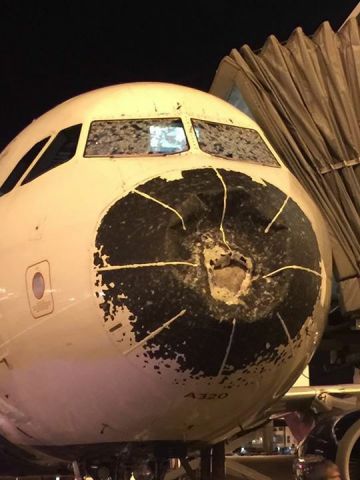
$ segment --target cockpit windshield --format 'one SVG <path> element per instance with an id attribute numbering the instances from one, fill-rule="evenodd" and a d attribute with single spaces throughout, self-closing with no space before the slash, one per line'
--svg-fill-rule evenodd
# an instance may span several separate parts
<path id="1" fill-rule="evenodd" d="M 104 120 L 92 122 L 90 128 L 85 149 L 84 157 L 110 157 L 140 155 L 166 155 L 179 153 L 188 150 L 189 148 L 184 128 L 180 118 L 160 118 L 156 119 Z"/>
<path id="2" fill-rule="evenodd" d="M 251 162 L 267 166 L 280 166 L 276 159 L 260 135 L 256 130 L 202 120 L 192 119 L 192 122 L 200 148 L 200 149 L 209 154 L 231 160 Z"/>

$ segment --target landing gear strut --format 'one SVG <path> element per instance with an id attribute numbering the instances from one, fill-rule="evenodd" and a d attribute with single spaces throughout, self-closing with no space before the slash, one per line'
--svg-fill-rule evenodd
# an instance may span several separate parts
<path id="1" fill-rule="evenodd" d="M 213 480 L 211 479 L 212 467 L 211 463 L 212 465 L 211 447 L 206 447 L 202 449 L 201 448 L 200 469 L 200 476 L 201 480 Z"/>
<path id="2" fill-rule="evenodd" d="M 79 466 L 77 461 L 73 461 L 72 463 L 72 467 L 74 476 L 74 480 L 82 480 L 82 476 L 81 475 Z"/>
<path id="3" fill-rule="evenodd" d="M 225 480 L 225 446 L 224 442 L 216 444 L 213 448 L 212 463 L 212 476 L 211 480 Z"/>
<path id="4" fill-rule="evenodd" d="M 217 444 L 212 447 L 206 447 L 201 449 L 200 466 L 200 480 L 225 480 L 225 446 L 223 442 Z M 191 467 L 188 461 L 184 458 L 182 458 L 181 463 L 187 474 L 191 480 L 197 480 L 195 472 Z"/>

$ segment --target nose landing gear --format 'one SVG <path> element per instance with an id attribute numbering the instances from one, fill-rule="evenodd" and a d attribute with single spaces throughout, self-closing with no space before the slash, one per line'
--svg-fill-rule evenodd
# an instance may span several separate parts
<path id="1" fill-rule="evenodd" d="M 200 480 L 225 480 L 225 446 L 223 441 L 211 447 L 206 447 L 201 449 L 200 464 Z M 192 469 L 187 459 L 183 458 L 181 460 L 182 466 L 191 480 L 199 480 L 195 470 Z"/>
<path id="2" fill-rule="evenodd" d="M 174 470 L 179 468 L 179 460 L 189 480 L 225 480 L 225 450 L 224 441 L 213 446 L 209 446 L 205 447 L 200 450 L 200 456 L 189 462 L 184 445 L 166 446 L 159 445 L 153 450 L 151 454 L 141 456 L 123 455 L 116 454 L 95 458 L 89 458 L 77 461 L 73 461 L 71 466 L 75 480 L 166 480 L 169 471 L 169 478 L 178 478 L 184 476 L 179 469 L 179 474 L 174 476 Z"/>

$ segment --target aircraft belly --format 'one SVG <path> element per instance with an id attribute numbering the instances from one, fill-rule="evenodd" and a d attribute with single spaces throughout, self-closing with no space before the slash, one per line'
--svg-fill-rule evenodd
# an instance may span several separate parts
<path id="1" fill-rule="evenodd" d="M 226 434 L 231 427 L 248 428 L 246 422 L 262 416 L 265 407 L 273 402 L 274 384 L 280 396 L 284 389 L 284 376 L 288 365 L 277 371 L 277 377 L 260 362 L 244 376 L 244 385 L 230 392 L 223 383 L 208 385 L 207 381 L 184 385 L 173 385 L 173 375 L 166 375 L 162 383 L 158 383 L 156 373 L 140 372 L 133 362 L 118 356 L 111 358 L 97 359 L 96 363 L 86 362 L 50 362 L 39 371 L 35 368 L 17 376 L 17 384 L 32 385 L 29 395 L 32 409 L 25 408 L 26 414 L 15 416 L 0 405 L 1 416 L 13 427 L 4 429 L 5 422 L 1 422 L 1 434 L 14 443 L 44 446 L 115 442 L 140 442 L 160 440 L 171 440 L 188 441 L 199 440 L 208 441 Z M 296 362 L 304 362 L 300 354 L 290 361 L 296 370 Z M 290 356 L 292 352 L 284 346 L 283 352 Z M 44 384 L 48 387 L 44 393 Z M 69 402 L 69 390 L 72 394 Z"/>

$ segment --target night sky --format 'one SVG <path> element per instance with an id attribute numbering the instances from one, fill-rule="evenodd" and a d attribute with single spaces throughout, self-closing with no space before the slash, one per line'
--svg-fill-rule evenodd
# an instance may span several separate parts
<path id="1" fill-rule="evenodd" d="M 62 101 L 89 90 L 112 84 L 136 81 L 163 81 L 181 84 L 208 91 L 220 60 L 234 48 L 238 48 L 247 42 L 253 49 L 260 49 L 269 34 L 275 34 L 281 41 L 285 41 L 297 26 L 302 26 L 306 34 L 312 34 L 323 20 L 328 20 L 336 31 L 357 4 L 357 0 L 317 1 L 291 1 L 259 0 L 171 2 L 167 1 L 146 2 L 146 7 L 137 1 L 97 2 L 84 1 L 22 2 L 13 0 L 1 2 L 0 20 L 1 104 L 0 129 L 0 150 L 23 128 L 35 118 Z"/>

